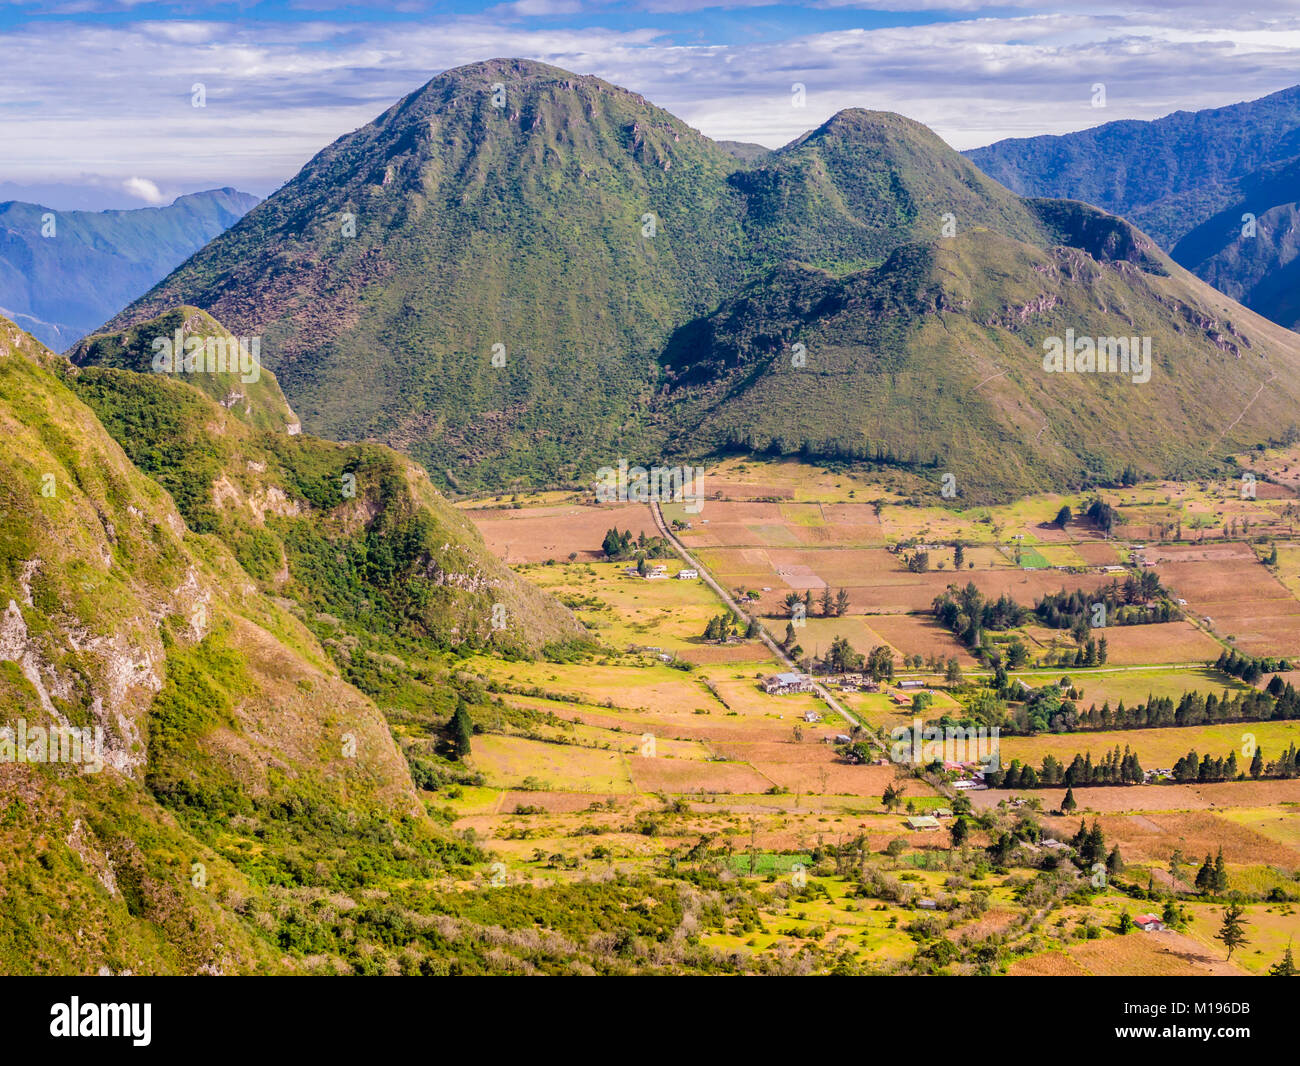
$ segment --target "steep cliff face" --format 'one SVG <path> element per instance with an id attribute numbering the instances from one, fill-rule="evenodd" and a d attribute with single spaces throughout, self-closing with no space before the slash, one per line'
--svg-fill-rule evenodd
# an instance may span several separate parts
<path id="1" fill-rule="evenodd" d="M 329 851 L 343 826 L 383 822 L 398 827 L 389 837 L 436 856 L 446 842 L 425 823 L 406 763 L 375 704 L 343 679 L 335 663 L 287 605 L 264 595 L 221 538 L 195 533 L 166 489 L 136 468 L 90 410 L 61 379 L 62 361 L 7 321 L 0 321 L 0 625 L 0 835 L 7 875 L 0 884 L 0 967 L 7 972 L 116 970 L 188 972 L 278 967 L 278 957 L 239 913 L 257 880 L 239 860 L 243 840 L 261 839 L 259 863 L 281 871 L 301 851 Z M 237 424 L 230 412 L 185 385 L 195 395 L 231 428 Z"/>

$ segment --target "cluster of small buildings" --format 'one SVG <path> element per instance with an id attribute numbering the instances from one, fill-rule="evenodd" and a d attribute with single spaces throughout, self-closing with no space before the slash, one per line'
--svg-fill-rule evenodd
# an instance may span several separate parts
<path id="1" fill-rule="evenodd" d="M 807 693 L 813 691 L 811 679 L 805 675 L 794 672 L 782 672 L 764 678 L 762 684 L 765 694 L 784 694 Z"/>
<path id="2" fill-rule="evenodd" d="M 845 692 L 864 692 L 873 693 L 879 691 L 880 686 L 868 676 L 858 673 L 849 673 L 832 679 L 830 683 Z"/>
<path id="3" fill-rule="evenodd" d="M 632 577 L 643 577 L 648 580 L 659 579 L 665 579 L 669 577 L 667 564 L 656 564 L 647 568 L 645 573 L 641 574 L 636 566 L 626 568 L 625 573 Z M 699 580 L 698 569 L 682 569 L 675 576 L 681 580 Z"/>
<path id="4" fill-rule="evenodd" d="M 669 663 L 675 661 L 676 656 L 672 653 L 667 652 L 663 648 L 655 646 L 645 646 L 633 644 L 628 646 L 628 652 L 633 654 L 642 653 L 649 653 L 653 655 L 662 662 Z"/>
<path id="5" fill-rule="evenodd" d="M 960 791 L 984 791 L 989 787 L 985 780 L 985 770 L 983 764 L 977 763 L 958 764 L 945 762 L 944 769 L 957 775 L 956 779 L 951 782 L 952 787 Z"/>

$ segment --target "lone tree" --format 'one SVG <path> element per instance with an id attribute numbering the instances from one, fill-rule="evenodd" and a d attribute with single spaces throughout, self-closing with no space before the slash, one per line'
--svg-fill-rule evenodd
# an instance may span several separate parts
<path id="1" fill-rule="evenodd" d="M 955 819 L 950 827 L 951 842 L 953 847 L 959 847 L 965 843 L 969 835 L 969 830 L 966 822 L 964 818 L 959 817 Z"/>
<path id="2" fill-rule="evenodd" d="M 835 612 L 836 616 L 843 616 L 849 607 L 849 595 L 845 588 L 840 588 L 837 593 L 835 599 Z"/>
<path id="3" fill-rule="evenodd" d="M 1077 802 L 1073 794 L 1072 788 L 1067 788 L 1067 791 L 1060 805 L 1060 809 L 1067 814 L 1077 809 Z"/>
<path id="4" fill-rule="evenodd" d="M 457 758 L 462 759 L 471 753 L 471 740 L 473 729 L 472 721 L 463 698 L 460 698 L 449 724 L 450 737 Z"/>
<path id="5" fill-rule="evenodd" d="M 1297 975 L 1297 969 L 1294 963 L 1291 942 L 1289 939 L 1287 948 L 1282 959 L 1269 970 L 1269 974 L 1275 976 L 1293 976 Z"/>
<path id="6" fill-rule="evenodd" d="M 1073 518 L 1071 508 L 1067 505 L 1061 507 L 1055 519 L 1055 523 L 1062 531 Z"/>
<path id="7" fill-rule="evenodd" d="M 1248 943 L 1245 930 L 1244 908 L 1235 902 L 1225 908 L 1222 925 L 1219 933 L 1215 934 L 1215 938 L 1223 941 L 1228 951 L 1227 960 L 1230 961 L 1232 953 L 1238 948 Z"/>

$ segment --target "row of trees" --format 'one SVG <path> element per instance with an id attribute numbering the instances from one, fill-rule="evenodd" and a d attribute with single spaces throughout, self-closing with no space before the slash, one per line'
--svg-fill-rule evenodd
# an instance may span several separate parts
<path id="1" fill-rule="evenodd" d="M 1024 693 L 1024 688 L 1010 682 L 1004 668 L 998 666 L 989 691 L 999 699 L 985 701 L 982 714 L 967 706 L 968 716 L 982 725 L 996 725 L 1011 734 L 1098 732 L 1133 729 L 1178 728 L 1205 725 L 1300 720 L 1300 692 L 1290 683 L 1275 676 L 1267 691 L 1250 691 L 1220 696 L 1189 691 L 1180 697 L 1150 697 L 1147 702 L 1128 707 L 1122 699 L 1114 709 L 1107 700 L 1099 709 L 1094 702 L 1086 711 L 1077 707 L 1079 692 L 1065 680 L 1034 689 L 1010 712 L 1003 701 Z"/>
<path id="2" fill-rule="evenodd" d="M 1283 658 L 1254 657 L 1238 653 L 1235 649 L 1223 651 L 1215 664 L 1216 668 L 1251 684 L 1257 683 L 1264 674 L 1289 671 L 1292 667 L 1288 660 Z M 1279 678 L 1274 678 L 1270 685 L 1274 682 L 1281 683 Z"/>
<path id="3" fill-rule="evenodd" d="M 849 606 L 849 596 L 846 589 L 840 588 L 833 598 L 830 589 L 828 585 L 822 590 L 819 602 L 821 617 L 838 617 L 845 614 Z M 807 589 L 802 597 L 796 592 L 787 593 L 784 603 L 791 617 L 797 616 L 801 605 L 805 616 L 811 616 L 813 606 L 812 591 Z"/>
<path id="4" fill-rule="evenodd" d="M 1092 763 L 1091 754 L 1076 755 L 1066 768 L 1053 755 L 1046 756 L 1039 771 L 1014 759 L 1005 771 L 986 772 L 986 782 L 995 788 L 1026 789 L 1064 785 L 1068 787 L 1092 785 L 1125 785 L 1143 783 L 1143 773 L 1136 756 L 1127 747 L 1121 757 L 1118 746 L 1097 764 Z M 1234 751 L 1224 757 L 1200 756 L 1193 750 L 1174 764 L 1172 778 L 1175 783 L 1210 783 L 1244 779 L 1247 775 L 1241 771 Z M 1255 749 L 1248 772 L 1252 779 L 1269 778 L 1288 779 L 1300 776 L 1300 757 L 1294 742 L 1275 762 L 1267 763 L 1260 748 Z"/>
<path id="5" fill-rule="evenodd" d="M 1300 719 L 1300 693 L 1290 684 L 1276 677 L 1278 692 L 1276 698 L 1265 692 L 1252 691 L 1219 697 L 1212 693 L 1203 696 L 1198 692 L 1185 693 L 1176 701 L 1171 697 L 1152 697 L 1145 703 L 1129 708 L 1121 701 L 1113 710 L 1108 701 L 1099 709 L 1095 705 L 1055 724 L 1058 731 L 1094 731 L 1194 726 L 1208 724 Z"/>
<path id="6" fill-rule="evenodd" d="M 1171 697 L 1150 697 L 1146 703 L 1127 707 L 1122 699 L 1114 709 L 1108 701 L 1099 708 L 1094 704 L 1084 711 L 1054 683 L 1032 691 L 1020 707 L 999 724 L 1008 732 L 1029 735 L 1048 731 L 1060 733 L 1160 728 L 1177 728 L 1203 725 L 1292 720 L 1300 719 L 1300 693 L 1289 683 L 1284 684 L 1277 678 L 1277 698 L 1265 692 L 1253 691 L 1220 697 L 1213 694 L 1185 693 L 1176 701 Z"/>
<path id="7" fill-rule="evenodd" d="M 1039 770 L 1013 759 L 1005 770 L 986 772 L 986 783 L 995 788 L 1024 789 L 1061 786 L 1122 785 L 1141 783 L 1145 778 L 1136 754 L 1126 747 L 1122 755 L 1118 746 L 1094 765 L 1090 752 L 1083 755 L 1076 754 L 1067 768 L 1051 754 L 1045 757 Z"/>

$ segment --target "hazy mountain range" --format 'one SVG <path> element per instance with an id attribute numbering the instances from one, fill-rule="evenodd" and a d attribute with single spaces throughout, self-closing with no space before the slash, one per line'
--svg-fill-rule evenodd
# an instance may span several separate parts
<path id="1" fill-rule="evenodd" d="M 1250 102 L 1199 112 L 1179 112 L 1151 122 L 1122 121 L 1067 135 L 1008 140 L 966 153 L 981 169 L 1017 193 L 1083 200 L 1122 215 L 1153 236 L 1174 259 L 1234 299 L 1289 328 L 1300 326 L 1300 301 L 1297 297 L 1297 203 L 1300 199 L 1300 85 Z"/>
<path id="2" fill-rule="evenodd" d="M 184 195 L 165 207 L 102 211 L 56 211 L 37 204 L 14 201 L 0 203 L 0 312 L 56 350 L 64 350 L 144 292 L 184 260 L 239 219 L 259 201 L 254 196 L 228 188 Z"/>

